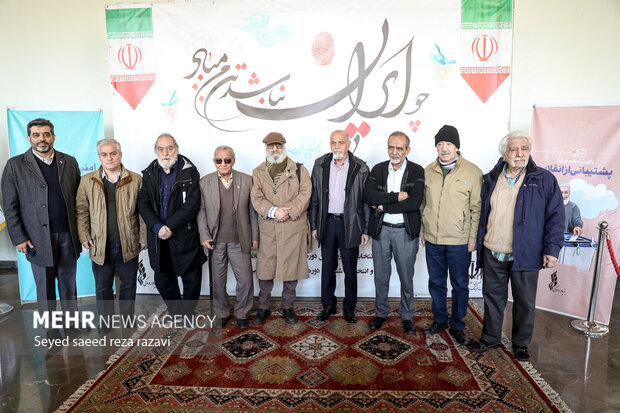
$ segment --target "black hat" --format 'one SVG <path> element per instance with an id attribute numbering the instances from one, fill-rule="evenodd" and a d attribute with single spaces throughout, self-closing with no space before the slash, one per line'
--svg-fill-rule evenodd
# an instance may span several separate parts
<path id="1" fill-rule="evenodd" d="M 450 125 L 443 125 L 435 136 L 435 146 L 441 141 L 449 142 L 454 144 L 459 150 L 460 146 L 459 134 L 456 128 Z"/>

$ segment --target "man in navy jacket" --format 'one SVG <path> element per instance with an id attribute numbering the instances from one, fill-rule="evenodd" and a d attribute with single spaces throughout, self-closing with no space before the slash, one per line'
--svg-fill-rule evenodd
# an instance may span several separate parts
<path id="1" fill-rule="evenodd" d="M 563 244 L 564 209 L 561 192 L 555 177 L 547 170 L 537 167 L 530 155 L 532 143 L 530 137 L 523 132 L 515 131 L 505 136 L 499 144 L 499 150 L 502 157 L 490 173 L 484 175 L 481 193 L 482 207 L 477 240 L 477 263 L 479 268 L 483 268 L 484 319 L 481 340 L 472 342 L 469 346 L 472 351 L 482 353 L 489 349 L 501 347 L 501 340 L 503 316 L 508 294 L 508 281 L 511 281 L 513 300 L 513 317 L 512 340 L 514 356 L 521 361 L 530 361 L 530 356 L 528 348 L 533 332 L 536 294 L 539 269 L 554 267 Z"/>

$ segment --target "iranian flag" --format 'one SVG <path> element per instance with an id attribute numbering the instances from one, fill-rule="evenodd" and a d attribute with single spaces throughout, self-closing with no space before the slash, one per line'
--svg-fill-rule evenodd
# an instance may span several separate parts
<path id="1" fill-rule="evenodd" d="M 152 8 L 107 8 L 106 13 L 106 22 L 109 53 L 110 75 L 111 84 L 127 103 L 135 110 L 154 82 L 155 78 L 153 35 Z"/>
<path id="2" fill-rule="evenodd" d="M 484 104 L 488 100 L 510 74 L 511 67 L 512 47 L 512 0 L 461 0 L 461 39 L 460 74 Z"/>

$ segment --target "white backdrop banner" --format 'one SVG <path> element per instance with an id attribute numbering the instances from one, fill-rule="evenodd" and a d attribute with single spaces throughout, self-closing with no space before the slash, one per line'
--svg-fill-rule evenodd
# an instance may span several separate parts
<path id="1" fill-rule="evenodd" d="M 284 134 L 290 157 L 311 170 L 315 158 L 329 151 L 329 134 L 337 128 L 349 132 L 354 153 L 372 165 L 387 159 L 387 136 L 397 129 L 409 135 L 413 144 L 409 159 L 424 166 L 435 159 L 434 134 L 446 123 L 459 128 L 462 154 L 486 171 L 497 161 L 497 142 L 507 131 L 510 106 L 510 74 L 512 1 L 455 0 L 315 1 L 310 2 L 257 0 L 249 1 L 157 3 L 148 8 L 143 5 L 110 5 L 106 11 L 115 137 L 123 144 L 123 161 L 130 169 L 141 170 L 155 157 L 152 146 L 159 133 L 170 132 L 179 141 L 181 153 L 191 158 L 203 175 L 214 171 L 212 156 L 214 148 L 223 143 L 234 147 L 237 158 L 236 169 L 250 174 L 264 158 L 263 137 L 272 130 Z M 373 269 L 370 245 L 360 249 L 359 271 L 359 296 L 374 296 Z M 320 296 L 320 251 L 316 248 L 309 256 L 310 279 L 299 283 L 299 296 Z M 415 295 L 427 295 L 427 274 L 423 248 L 416 263 Z M 144 260 L 139 290 L 155 292 L 148 266 Z M 480 296 L 480 278 L 472 271 L 472 296 Z M 391 296 L 400 294 L 397 276 L 392 277 Z M 337 294 L 343 295 L 343 286 L 338 284 Z M 203 286 L 207 285 L 206 268 Z"/>

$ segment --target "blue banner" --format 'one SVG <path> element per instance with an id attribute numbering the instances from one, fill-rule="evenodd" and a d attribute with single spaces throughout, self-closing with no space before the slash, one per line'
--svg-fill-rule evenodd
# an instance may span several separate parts
<path id="1" fill-rule="evenodd" d="M 53 123 L 56 137 L 54 148 L 71 155 L 76 158 L 82 174 L 90 172 L 98 168 L 99 162 L 96 150 L 96 142 L 104 138 L 103 117 L 102 111 L 55 111 L 33 110 L 7 110 L 9 142 L 9 153 L 11 157 L 23 153 L 31 147 L 27 137 L 27 123 L 36 118 L 47 118 Z M 95 286 L 91 263 L 87 251 L 81 253 L 77 263 L 77 272 L 76 279 L 78 296 L 95 295 Z M 36 289 L 30 263 L 26 259 L 24 254 L 18 252 L 17 256 L 20 292 L 21 301 L 36 301 Z"/>

